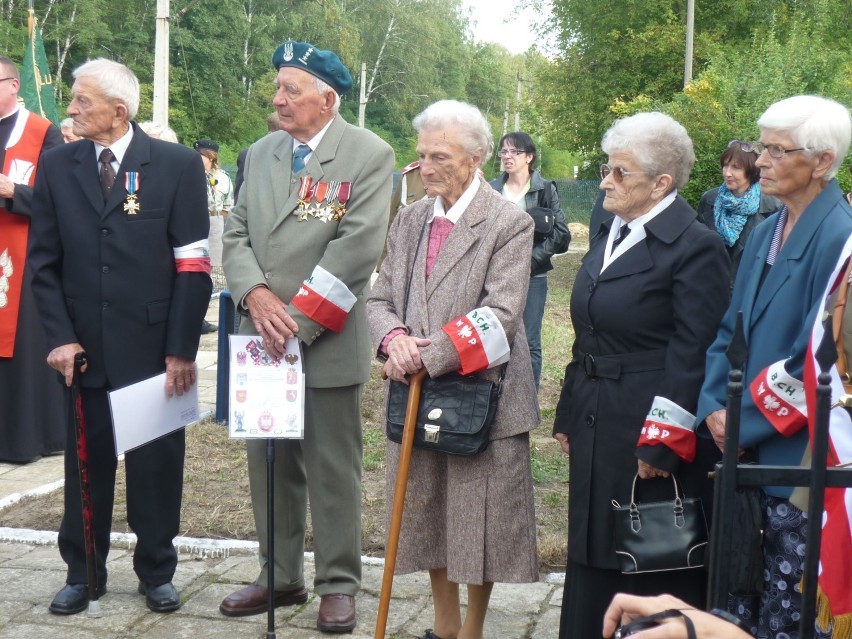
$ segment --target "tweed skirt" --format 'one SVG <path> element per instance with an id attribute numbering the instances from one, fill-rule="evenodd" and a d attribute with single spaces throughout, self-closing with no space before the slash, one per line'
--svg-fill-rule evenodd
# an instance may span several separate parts
<path id="1" fill-rule="evenodd" d="M 456 583 L 481 585 L 485 582 L 524 583 L 539 581 L 533 489 L 528 432 L 515 436 L 491 441 L 487 449 L 476 456 L 460 457 L 413 449 L 395 574 L 446 568 L 449 580 Z M 400 445 L 387 441 L 387 523 L 392 511 Z"/>

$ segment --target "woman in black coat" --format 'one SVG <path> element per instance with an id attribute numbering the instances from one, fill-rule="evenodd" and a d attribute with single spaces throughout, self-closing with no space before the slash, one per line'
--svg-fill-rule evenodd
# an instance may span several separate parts
<path id="1" fill-rule="evenodd" d="M 704 605 L 706 574 L 703 568 L 625 576 L 618 569 L 613 538 L 614 521 L 612 501 L 629 504 L 634 475 L 640 474 L 637 490 L 642 501 L 672 500 L 674 495 L 670 472 L 675 474 L 687 497 L 702 497 L 708 517 L 713 495 L 707 475 L 719 453 L 710 441 L 696 439 L 694 413 L 704 373 L 704 353 L 712 341 L 728 300 L 728 259 L 719 236 L 697 222 L 695 211 L 676 193 L 686 182 L 695 159 L 691 141 L 682 125 L 662 113 L 642 113 L 614 123 L 601 142 L 609 162 L 601 167 L 604 207 L 614 215 L 593 239 L 577 275 L 571 298 L 571 318 L 576 335 L 555 419 L 554 436 L 570 456 L 568 561 L 559 639 L 574 639 L 599 636 L 602 615 L 616 591 L 647 596 L 669 592 L 697 606 Z"/>

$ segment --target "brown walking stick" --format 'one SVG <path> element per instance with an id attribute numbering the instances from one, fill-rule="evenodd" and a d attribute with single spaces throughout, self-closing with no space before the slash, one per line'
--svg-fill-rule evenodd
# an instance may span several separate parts
<path id="1" fill-rule="evenodd" d="M 422 382 L 428 374 L 425 368 L 410 376 L 405 417 L 394 496 L 393 508 L 386 547 L 384 571 L 374 638 L 381 639 L 385 637 L 388 614 L 404 506 L 417 418 L 420 400 Z"/>

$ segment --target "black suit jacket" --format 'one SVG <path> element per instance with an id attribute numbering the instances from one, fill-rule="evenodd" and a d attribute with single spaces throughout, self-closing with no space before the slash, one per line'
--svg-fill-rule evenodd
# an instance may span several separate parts
<path id="1" fill-rule="evenodd" d="M 176 355 L 191 359 L 196 355 L 202 322 L 213 287 L 208 273 L 176 271 L 174 249 L 207 240 L 209 229 L 205 176 L 200 156 L 186 147 L 150 138 L 133 123 L 134 134 L 118 172 L 108 202 L 102 202 L 94 144 L 87 140 L 61 146 L 42 154 L 35 187 L 29 260 L 33 273 L 33 288 L 50 349 L 79 341 L 87 352 L 89 367 L 81 382 L 87 387 L 122 386 L 165 371 L 165 355 Z M 123 210 L 127 199 L 125 176 L 128 171 L 139 172 L 138 213 Z"/>
<path id="2" fill-rule="evenodd" d="M 555 431 L 568 434 L 570 447 L 569 554 L 573 560 L 600 568 L 616 568 L 613 540 L 612 499 L 628 504 L 632 480 L 637 470 L 637 454 L 655 467 L 676 471 L 689 497 L 704 495 L 708 511 L 713 497 L 706 475 L 717 455 L 712 441 L 700 440 L 697 461 L 681 465 L 677 456 L 665 446 L 637 446 L 641 429 L 655 396 L 662 396 L 694 414 L 704 374 L 705 352 L 713 340 L 728 301 L 728 261 L 720 236 L 698 223 L 694 211 L 679 195 L 673 203 L 645 225 L 646 239 L 633 246 L 601 273 L 611 218 L 594 238 L 577 274 L 571 297 L 571 317 L 576 336 L 556 414 Z M 630 359 L 630 370 L 590 378 L 585 371 L 584 353 L 598 358 Z M 671 481 L 651 480 L 643 483 L 642 501 L 674 498 Z"/>

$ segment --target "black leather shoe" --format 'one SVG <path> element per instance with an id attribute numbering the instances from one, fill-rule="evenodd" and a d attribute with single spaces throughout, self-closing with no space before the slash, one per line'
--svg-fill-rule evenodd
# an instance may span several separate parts
<path id="1" fill-rule="evenodd" d="M 83 611 L 88 607 L 89 601 L 88 585 L 84 584 L 66 584 L 56 595 L 49 606 L 49 612 L 53 614 L 62 615 L 69 615 L 76 614 Z M 105 585 L 99 587 L 98 592 L 99 597 L 106 593 L 106 589 Z"/>
<path id="2" fill-rule="evenodd" d="M 218 327 L 216 325 L 204 320 L 202 324 L 202 333 L 207 334 L 214 333 L 218 331 Z"/>
<path id="3" fill-rule="evenodd" d="M 146 596 L 146 605 L 151 611 L 161 613 L 175 611 L 181 607 L 181 603 L 179 595 L 177 591 L 171 582 L 156 586 L 150 586 L 140 581 L 138 589 L 138 592 Z"/>
<path id="4" fill-rule="evenodd" d="M 432 631 L 432 629 L 427 629 L 424 634 L 420 639 L 442 639 Z"/>

